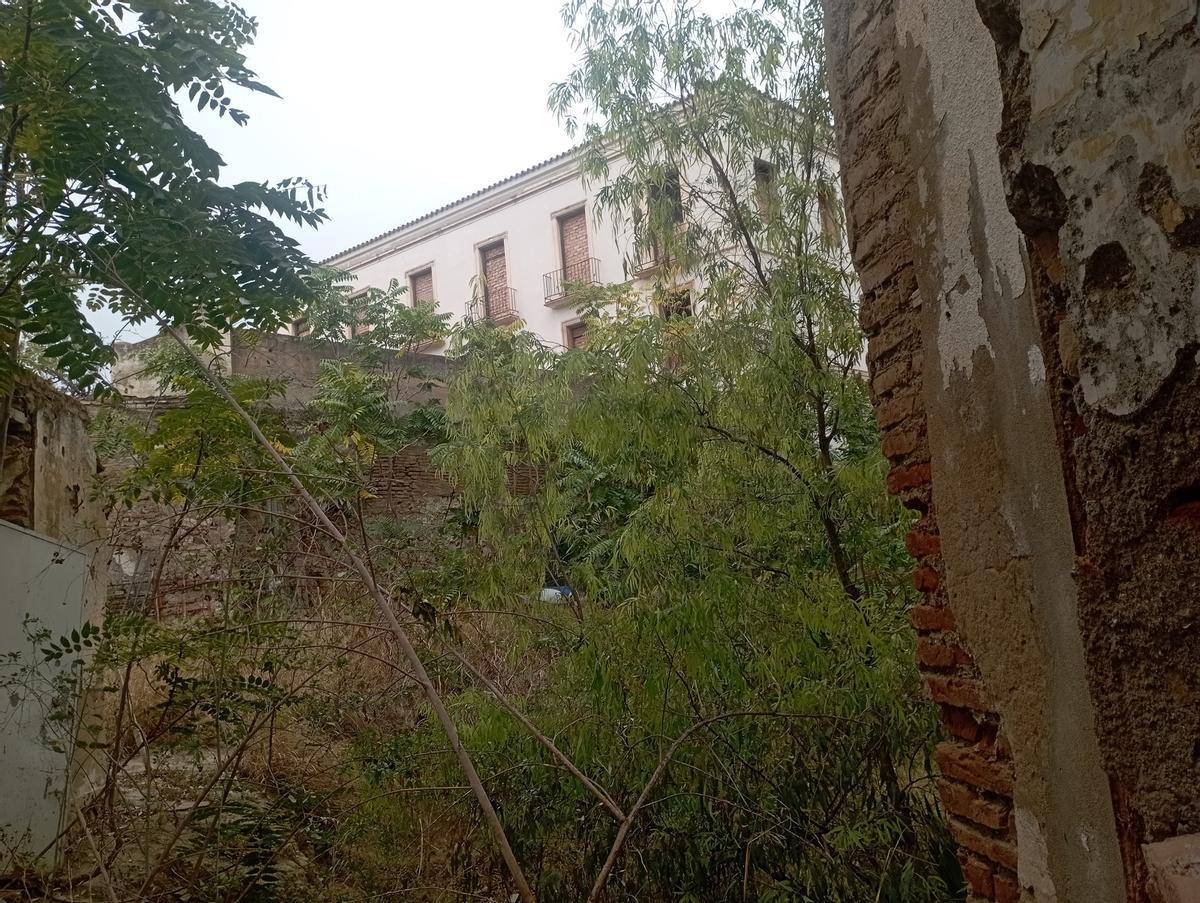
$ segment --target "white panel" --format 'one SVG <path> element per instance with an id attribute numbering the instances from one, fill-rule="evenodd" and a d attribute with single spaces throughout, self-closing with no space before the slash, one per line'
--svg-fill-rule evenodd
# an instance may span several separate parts
<path id="1" fill-rule="evenodd" d="M 57 663 L 43 661 L 44 642 L 35 643 L 29 635 L 40 629 L 48 630 L 54 639 L 79 629 L 87 574 L 87 556 L 77 548 L 0 521 L 0 755 L 0 830 L 8 841 L 18 840 L 23 850 L 35 854 L 51 844 L 60 829 L 66 787 L 72 730 L 71 719 L 57 720 L 50 716 L 70 710 L 71 699 L 55 698 L 74 658 L 67 656 Z M 31 665 L 38 665 L 32 676 L 24 671 Z"/>

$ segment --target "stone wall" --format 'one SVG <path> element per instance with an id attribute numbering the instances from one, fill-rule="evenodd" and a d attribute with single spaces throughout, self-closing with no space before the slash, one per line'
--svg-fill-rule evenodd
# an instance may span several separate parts
<path id="1" fill-rule="evenodd" d="M 912 613 L 926 687 L 942 708 L 948 738 L 938 748 L 941 796 L 973 895 L 983 899 L 1090 900 L 1198 899 L 1196 833 L 1200 801 L 1198 619 L 1200 482 L 1196 254 L 1200 248 L 1200 131 L 1195 84 L 1200 76 L 1195 9 L 1180 3 L 1097 4 L 1002 0 L 826 0 L 828 50 L 853 253 L 861 279 L 872 388 L 891 472 L 888 485 L 923 516 L 908 539 L 924 600 Z"/>
<path id="2" fill-rule="evenodd" d="M 280 333 L 264 333 L 251 330 L 238 330 L 225 345 L 201 354 L 202 360 L 224 373 L 243 377 L 285 379 L 284 393 L 273 403 L 291 411 L 301 408 L 312 400 L 322 362 L 351 360 L 355 353 L 351 345 Z M 424 353 L 382 352 L 376 366 L 390 377 L 389 393 L 399 409 L 406 409 L 432 399 L 442 399 L 454 364 L 442 356 Z M 112 383 L 127 399 L 144 401 L 159 396 L 161 387 L 146 372 L 144 356 L 163 342 L 175 342 L 172 338 L 160 334 L 137 343 L 113 343 L 117 358 L 112 371 Z"/>
<path id="3" fill-rule="evenodd" d="M 236 523 L 206 511 L 184 510 L 181 505 L 142 499 L 132 507 L 114 510 L 110 523 L 113 552 L 109 567 L 109 604 L 170 618 L 207 614 L 217 609 L 232 587 L 244 585 L 246 573 L 262 574 L 262 544 L 276 527 L 291 525 L 294 541 L 289 548 L 276 549 L 280 573 L 294 571 L 290 564 L 303 563 L 302 571 L 315 563 L 307 514 L 288 501 L 274 505 L 272 512 L 246 512 Z M 272 402 L 296 420 L 296 430 L 304 431 L 304 408 L 313 398 L 321 362 L 349 360 L 354 352 L 348 345 L 286 335 L 239 331 L 226 346 L 204 356 L 207 363 L 235 376 L 284 380 L 284 393 Z M 414 446 L 375 461 L 371 474 L 373 497 L 369 505 L 372 514 L 410 515 L 448 503 L 452 489 L 430 464 L 426 448 Z M 443 398 L 452 363 L 437 355 L 384 353 L 379 369 L 390 375 L 390 396 L 399 414 Z M 160 335 L 136 344 L 120 344 L 112 382 L 123 394 L 127 411 L 151 419 L 164 407 L 179 403 L 178 399 L 159 397 L 160 387 L 144 374 L 144 355 L 169 338 Z"/>

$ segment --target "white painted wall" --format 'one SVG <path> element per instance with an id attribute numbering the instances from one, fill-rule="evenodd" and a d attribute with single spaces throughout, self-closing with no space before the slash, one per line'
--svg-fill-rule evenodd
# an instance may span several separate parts
<path id="1" fill-rule="evenodd" d="M 613 222 L 610 214 L 598 217 L 595 204 L 596 186 L 585 187 L 575 155 L 567 154 L 455 203 L 444 209 L 325 261 L 356 276 L 354 289 L 385 288 L 393 278 L 408 286 L 410 274 L 432 266 L 435 298 L 440 311 L 450 313 L 456 321 L 465 316 L 481 269 L 480 248 L 501 239 L 505 242 L 509 288 L 515 292 L 514 306 L 525 327 L 553 347 L 565 342 L 564 326 L 580 318 L 571 307 L 554 308 L 546 303 L 542 275 L 562 267 L 556 216 L 583 205 L 587 212 L 590 256 L 599 260 L 598 279 L 603 284 L 627 281 L 626 260 L 632 258 L 632 225 Z M 712 181 L 712 174 L 695 167 L 682 174 L 685 194 L 689 185 Z M 754 190 L 753 170 L 733 174 L 739 189 L 752 199 Z M 678 284 L 692 286 L 694 298 L 703 292 L 700 278 L 679 277 Z M 619 176 L 625 161 L 617 154 L 610 161 L 610 178 Z M 824 161 L 836 174 L 836 160 L 830 156 Z M 635 283 L 635 289 L 649 289 L 649 283 Z"/>
<path id="2" fill-rule="evenodd" d="M 44 628 L 56 639 L 80 627 L 88 579 L 89 554 L 61 541 L 0 521 L 0 663 L 0 766 L 0 839 L 6 847 L 36 854 L 51 845 L 60 829 L 68 785 L 68 765 L 74 742 L 75 719 L 58 720 L 55 714 L 70 713 L 74 705 L 67 686 L 70 657 L 56 662 L 43 662 L 40 645 L 30 635 Z"/>
<path id="3" fill-rule="evenodd" d="M 622 261 L 632 242 L 626 231 L 614 229 L 611 219 L 598 220 L 594 208 L 594 192 L 585 188 L 574 159 L 567 157 L 493 189 L 357 250 L 344 253 L 326 262 L 352 272 L 357 278 L 354 288 L 386 288 L 392 278 L 408 285 L 409 274 L 432 265 L 435 297 L 440 311 L 451 313 L 456 320 L 465 316 L 473 291 L 472 281 L 480 274 L 480 247 L 500 239 L 505 240 L 509 288 L 515 292 L 515 308 L 527 327 L 549 344 L 562 344 L 564 324 L 579 320 L 573 308 L 554 309 L 545 303 L 542 275 L 562 267 L 556 216 L 584 204 L 587 213 L 589 253 L 599 261 L 599 281 L 616 284 L 626 279 Z"/>

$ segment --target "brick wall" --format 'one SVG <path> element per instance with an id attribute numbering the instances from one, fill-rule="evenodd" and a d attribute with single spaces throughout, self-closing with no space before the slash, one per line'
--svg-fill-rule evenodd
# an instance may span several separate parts
<path id="1" fill-rule="evenodd" d="M 426 268 L 411 275 L 411 301 L 413 305 L 433 302 L 435 298 L 434 293 L 432 268 Z"/>
<path id="2" fill-rule="evenodd" d="M 372 511 L 399 514 L 411 512 L 426 505 L 430 500 L 449 499 L 453 494 L 453 488 L 434 468 L 428 457 L 428 449 L 420 446 L 409 446 L 395 455 L 377 457 L 371 466 L 370 477 L 371 489 L 375 496 L 371 505 Z"/>
<path id="3" fill-rule="evenodd" d="M 559 218 L 562 264 L 566 272 L 566 281 L 579 281 L 587 276 L 581 269 L 589 254 L 586 217 L 584 209 L 580 209 Z"/>
<path id="4" fill-rule="evenodd" d="M 916 186 L 910 163 L 896 44 L 895 10 L 892 0 L 827 4 L 827 39 L 834 105 L 839 114 L 839 144 L 852 253 L 862 286 L 861 322 L 867 336 L 870 383 L 885 453 L 891 465 L 887 486 L 921 516 L 906 539 L 916 563 L 914 581 L 924 598 L 910 613 L 918 634 L 917 657 L 927 693 L 940 706 L 946 737 L 937 748 L 939 796 L 951 830 L 960 847 L 960 859 L 973 899 L 1018 901 L 1016 833 L 1012 806 L 1013 768 L 999 716 L 990 703 L 969 650 L 959 636 L 944 584 L 939 532 L 932 497 L 930 448 L 922 399 L 924 367 L 918 291 L 908 217 Z"/>

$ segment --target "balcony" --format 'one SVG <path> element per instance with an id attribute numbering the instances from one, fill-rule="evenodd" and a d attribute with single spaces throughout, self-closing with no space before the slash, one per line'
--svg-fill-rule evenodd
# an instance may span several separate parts
<path id="1" fill-rule="evenodd" d="M 567 300 L 567 290 L 572 285 L 599 285 L 599 262 L 597 258 L 589 257 L 572 263 L 563 268 L 543 274 L 545 305 L 552 308 L 563 306 Z"/>
<path id="2" fill-rule="evenodd" d="M 485 319 L 496 325 L 502 325 L 511 323 L 518 319 L 516 292 L 507 285 L 486 289 L 484 297 L 472 299 L 468 307 L 468 318 L 475 321 Z"/>

